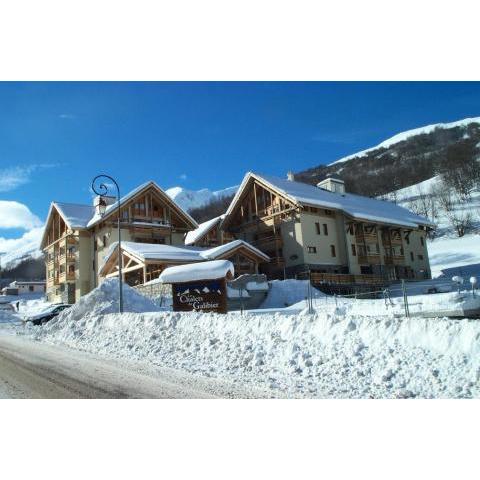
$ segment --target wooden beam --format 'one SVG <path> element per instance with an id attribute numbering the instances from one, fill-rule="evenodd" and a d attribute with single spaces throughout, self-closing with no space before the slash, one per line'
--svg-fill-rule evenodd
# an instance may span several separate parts
<path id="1" fill-rule="evenodd" d="M 123 274 L 140 269 L 141 269 L 145 266 L 141 265 L 138 265 L 124 269 L 122 269 L 122 274 Z M 105 275 L 105 278 L 109 278 L 113 277 L 118 276 L 118 268 L 117 271 L 109 273 L 110 274 Z"/>

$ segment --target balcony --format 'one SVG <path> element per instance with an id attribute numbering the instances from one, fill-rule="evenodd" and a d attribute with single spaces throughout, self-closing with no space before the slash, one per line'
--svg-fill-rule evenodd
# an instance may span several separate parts
<path id="1" fill-rule="evenodd" d="M 402 255 L 387 255 L 383 258 L 385 259 L 385 264 L 388 265 L 404 265 L 405 263 L 405 257 Z"/>
<path id="2" fill-rule="evenodd" d="M 378 235 L 375 233 L 365 233 L 361 232 L 355 234 L 356 243 L 364 244 L 367 243 L 377 243 L 378 241 Z"/>
<path id="3" fill-rule="evenodd" d="M 75 254 L 73 253 L 69 253 L 61 255 L 58 257 L 58 261 L 60 264 L 69 263 L 74 263 L 76 260 Z"/>
<path id="4" fill-rule="evenodd" d="M 360 255 L 359 253 L 358 258 L 358 262 L 359 264 L 372 265 L 377 265 L 381 264 L 381 258 L 379 254 L 374 254 Z"/>
<path id="5" fill-rule="evenodd" d="M 252 242 L 252 245 L 257 247 L 261 249 L 261 247 L 270 249 L 281 248 L 283 244 L 282 238 L 279 233 L 273 235 L 273 233 L 268 235 L 262 236 Z"/>
<path id="6" fill-rule="evenodd" d="M 270 260 L 269 265 L 273 266 L 282 267 L 285 265 L 285 261 L 283 257 L 271 257 Z"/>
<path id="7" fill-rule="evenodd" d="M 344 284 L 355 284 L 376 285 L 380 285 L 384 283 L 384 279 L 380 275 L 366 274 L 355 275 L 351 274 L 343 274 L 323 273 L 311 272 L 311 278 L 312 284 Z"/>
<path id="8" fill-rule="evenodd" d="M 75 281 L 75 272 L 61 272 L 57 278 L 58 283 L 63 283 L 67 281 Z"/>

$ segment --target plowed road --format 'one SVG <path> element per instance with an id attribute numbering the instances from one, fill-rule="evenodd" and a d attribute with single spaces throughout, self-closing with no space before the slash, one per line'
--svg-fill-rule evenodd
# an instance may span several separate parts
<path id="1" fill-rule="evenodd" d="M 262 394 L 240 391 L 231 384 L 185 374 L 171 369 L 139 369 L 138 365 L 110 361 L 100 357 L 70 349 L 32 341 L 21 337 L 0 334 L 0 398 L 187 398 L 242 398 L 263 396 Z"/>

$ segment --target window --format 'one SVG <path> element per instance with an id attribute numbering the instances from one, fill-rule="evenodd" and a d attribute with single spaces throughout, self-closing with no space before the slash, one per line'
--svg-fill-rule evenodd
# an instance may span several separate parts
<path id="1" fill-rule="evenodd" d="M 327 224 L 323 224 L 323 229 L 324 235 L 328 235 L 328 226 Z"/>
<path id="2" fill-rule="evenodd" d="M 414 256 L 413 252 L 410 252 L 410 257 L 411 261 L 414 261 Z"/>
<path id="3" fill-rule="evenodd" d="M 420 242 L 423 247 L 424 245 L 424 238 L 422 237 L 420 237 Z"/>
<path id="4" fill-rule="evenodd" d="M 327 209 L 325 209 L 325 215 L 330 216 L 332 215 L 332 211 Z"/>
<path id="5" fill-rule="evenodd" d="M 336 255 L 335 246 L 333 245 L 330 246 L 331 252 L 332 257 L 336 257 Z"/>
<path id="6" fill-rule="evenodd" d="M 315 221 L 315 226 L 317 235 L 320 235 L 321 234 L 320 223 L 316 222 Z"/>
<path id="7" fill-rule="evenodd" d="M 106 235 L 104 235 L 103 238 L 103 246 L 106 247 L 107 245 L 108 240 Z"/>
<path id="8" fill-rule="evenodd" d="M 352 255 L 355 256 L 356 256 L 356 246 L 355 244 L 351 244 Z"/>
<path id="9" fill-rule="evenodd" d="M 406 235 L 405 238 L 405 240 L 408 246 L 410 244 L 409 235 Z"/>
<path id="10" fill-rule="evenodd" d="M 34 288 L 31 284 L 29 287 L 29 291 L 32 292 L 34 291 Z"/>
<path id="11" fill-rule="evenodd" d="M 418 260 L 423 260 L 424 256 L 423 258 L 423 255 L 419 254 L 418 256 Z"/>
<path id="12" fill-rule="evenodd" d="M 307 249 L 308 253 L 312 253 L 313 254 L 317 253 L 317 251 L 316 247 L 312 246 L 308 246 Z"/>

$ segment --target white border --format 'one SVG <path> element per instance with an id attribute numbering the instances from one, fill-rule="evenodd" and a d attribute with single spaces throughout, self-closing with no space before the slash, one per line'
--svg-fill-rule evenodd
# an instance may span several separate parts
<path id="1" fill-rule="evenodd" d="M 245 0 L 241 1 L 201 0 L 156 1 L 152 0 L 84 0 L 80 2 L 19 0 L 0 6 L 1 77 L 6 80 L 32 79 L 43 80 L 273 80 L 429 80 L 478 79 L 478 4 L 469 0 L 446 1 L 442 0 L 404 0 L 397 2 L 375 0 L 322 2 L 310 0 Z"/>

